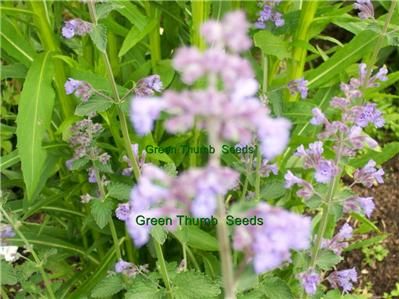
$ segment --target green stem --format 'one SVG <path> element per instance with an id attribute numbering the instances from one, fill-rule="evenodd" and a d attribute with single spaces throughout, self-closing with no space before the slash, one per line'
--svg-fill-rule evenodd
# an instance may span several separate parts
<path id="1" fill-rule="evenodd" d="M 168 296 L 169 298 L 173 298 L 171 291 L 171 286 L 169 276 L 167 270 L 166 263 L 163 254 L 161 246 L 158 241 L 157 242 L 154 238 L 153 242 L 157 259 L 158 260 L 159 270 L 163 280 L 166 288 L 168 292 Z"/>
<path id="2" fill-rule="evenodd" d="M 135 176 L 136 182 L 140 175 L 139 167 L 135 157 L 131 146 L 131 142 L 128 130 L 128 127 L 125 115 L 124 114 L 119 105 L 117 106 L 118 112 L 119 120 L 121 127 L 126 151 L 129 158 L 132 164 L 133 172 Z M 105 64 L 109 80 L 111 83 L 114 98 L 118 104 L 121 104 L 121 101 L 112 69 L 107 53 L 102 53 Z M 88 6 L 92 22 L 95 24 L 97 24 L 95 9 L 95 2 L 92 0 L 88 0 Z"/>
<path id="3" fill-rule="evenodd" d="M 40 34 L 40 38 L 45 49 L 57 53 L 61 53 L 59 46 L 54 38 L 53 34 L 52 29 L 48 20 L 46 11 L 47 9 L 45 1 L 31 1 L 30 4 L 35 15 L 34 20 L 35 24 L 39 30 Z M 66 118 L 73 115 L 73 108 L 74 104 L 70 97 L 65 94 L 64 86 L 66 79 L 64 67 L 63 62 L 55 58 L 54 65 L 56 70 L 55 75 L 55 84 L 62 111 L 64 118 Z"/>
<path id="4" fill-rule="evenodd" d="M 156 24 L 149 34 L 149 43 L 151 54 L 151 60 L 152 68 L 153 72 L 157 72 L 157 67 L 158 63 L 161 59 L 160 33 L 160 12 L 158 8 L 153 5 L 149 2 L 144 2 L 147 12 L 147 14 L 151 20 L 156 20 Z"/>
<path id="5" fill-rule="evenodd" d="M 119 241 L 113 220 L 112 216 L 110 216 L 109 223 L 111 234 L 112 236 L 115 249 L 118 260 L 122 259 L 122 256 L 120 248 Z M 94 164 L 95 173 L 96 179 L 99 190 L 100 191 L 101 201 L 105 201 L 106 197 L 106 193 L 104 187 L 99 171 L 95 168 Z"/>
<path id="6" fill-rule="evenodd" d="M 191 41 L 193 45 L 198 47 L 200 49 L 204 49 L 205 47 L 205 43 L 203 39 L 201 38 L 200 33 L 200 27 L 202 24 L 207 18 L 208 10 L 208 6 L 207 1 L 201 0 L 192 0 L 191 2 L 192 20 L 192 28 L 191 37 L 192 37 Z"/>
<path id="7" fill-rule="evenodd" d="M 256 161 L 255 180 L 255 197 L 256 201 L 260 201 L 260 171 L 262 160 L 261 151 L 259 147 L 259 143 L 258 141 L 258 145 L 256 148 Z"/>
<path id="8" fill-rule="evenodd" d="M 18 226 L 3 208 L 0 204 L 0 211 L 11 225 L 12 226 L 14 230 L 24 243 L 26 248 L 30 251 L 40 272 L 43 279 L 44 284 L 48 294 L 49 298 L 55 299 L 56 298 L 51 287 L 51 285 L 46 272 L 43 266 L 43 263 L 33 249 L 33 247 L 28 241 L 25 237 L 23 233 L 18 229 Z"/>
<path id="9" fill-rule="evenodd" d="M 301 10 L 299 25 L 295 34 L 294 42 L 295 41 L 304 43 L 308 43 L 309 39 L 309 30 L 310 26 L 313 21 L 319 2 L 320 1 L 305 1 Z M 290 66 L 289 82 L 290 81 L 303 77 L 305 63 L 307 50 L 301 45 L 293 46 L 292 63 Z M 295 101 L 298 97 L 295 95 L 289 97 L 290 101 Z"/>
<path id="10" fill-rule="evenodd" d="M 235 292 L 234 269 L 233 267 L 231 250 L 230 246 L 229 233 L 227 225 L 225 221 L 226 217 L 226 211 L 225 203 L 222 196 L 217 196 L 217 216 L 218 220 L 217 229 L 217 234 L 219 246 L 219 252 L 221 263 L 222 274 L 224 289 L 224 299 L 236 299 Z M 220 148 L 221 150 L 220 141 L 218 138 L 217 133 L 213 128 L 215 127 L 213 120 L 209 120 L 208 125 L 208 133 L 209 143 L 214 145 L 215 149 L 215 153 L 211 157 L 210 164 L 215 165 L 215 166 L 220 165 Z"/>

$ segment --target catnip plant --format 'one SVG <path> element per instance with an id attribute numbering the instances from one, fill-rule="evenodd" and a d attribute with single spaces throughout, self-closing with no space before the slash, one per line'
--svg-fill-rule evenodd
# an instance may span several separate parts
<path id="1" fill-rule="evenodd" d="M 377 227 L 372 215 L 379 203 L 371 196 L 358 191 L 383 184 L 386 176 L 381 165 L 398 153 L 394 143 L 385 145 L 375 132 L 386 132 L 385 106 L 376 98 L 383 93 L 392 98 L 399 73 L 390 58 L 396 42 L 396 0 L 384 5 L 364 0 L 353 3 L 322 1 L 190 1 L 186 3 L 162 1 L 90 1 L 1 3 L 1 40 L 6 92 L 4 129 L 13 136 L 2 148 L 1 172 L 5 182 L 1 192 L 0 259 L 2 275 L 1 298 L 129 298 L 174 299 L 223 298 L 346 299 L 361 298 L 362 268 L 345 260 L 352 249 L 381 242 L 385 236 Z M 351 34 L 350 41 L 344 42 L 329 31 L 328 23 Z M 376 234 L 369 240 L 364 234 Z M 7 153 L 7 143 L 14 151 Z"/>

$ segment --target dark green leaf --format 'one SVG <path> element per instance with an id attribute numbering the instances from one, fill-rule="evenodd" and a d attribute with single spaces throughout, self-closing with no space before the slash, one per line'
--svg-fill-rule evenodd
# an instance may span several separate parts
<path id="1" fill-rule="evenodd" d="M 11 264 L 8 263 L 4 261 L 0 261 L 1 285 L 15 285 L 17 282 L 17 277 L 14 269 Z"/>
<path id="2" fill-rule="evenodd" d="M 89 34 L 91 39 L 98 49 L 99 51 L 104 53 L 106 52 L 107 36 L 106 31 L 106 27 L 100 24 L 96 24 L 90 32 Z"/>
<path id="3" fill-rule="evenodd" d="M 103 201 L 96 199 L 95 199 L 91 201 L 91 213 L 93 216 L 97 224 L 101 229 L 105 227 L 108 223 L 111 218 L 113 209 L 113 205 L 112 201 L 109 200 Z"/>
<path id="4" fill-rule="evenodd" d="M 321 250 L 318 257 L 317 262 L 317 264 L 321 269 L 326 271 L 330 269 L 340 262 L 342 259 L 342 257 L 338 256 L 333 252 L 329 250 Z"/>
<path id="5" fill-rule="evenodd" d="M 161 293 L 156 284 L 151 282 L 152 281 L 142 279 L 140 278 L 136 278 L 133 282 L 132 286 L 130 287 L 125 295 L 125 299 L 160 299 L 161 297 Z"/>
<path id="6" fill-rule="evenodd" d="M 192 271 L 184 272 L 178 273 L 173 281 L 173 294 L 176 299 L 191 299 L 210 298 L 218 296 L 221 293 L 219 285 L 215 283 L 207 277 L 204 274 Z"/>
<path id="7" fill-rule="evenodd" d="M 123 281 L 120 275 L 112 275 L 114 276 L 109 276 L 102 279 L 94 288 L 91 293 L 91 296 L 95 298 L 102 298 L 111 296 L 117 293 L 123 289 L 125 288 Z"/>
<path id="8" fill-rule="evenodd" d="M 292 294 L 290 289 L 286 283 L 286 282 L 279 278 L 273 277 L 267 277 L 261 284 L 260 290 L 270 299 L 292 299 L 294 298 Z"/>
<path id="9" fill-rule="evenodd" d="M 209 251 L 218 251 L 218 244 L 217 239 L 208 233 L 195 226 L 183 226 L 174 232 L 174 235 L 183 243 L 185 243 L 189 246 L 197 249 Z"/>
<path id="10" fill-rule="evenodd" d="M 104 112 L 105 111 L 112 106 L 113 102 L 103 97 L 95 95 L 90 98 L 87 102 L 83 102 L 79 104 L 76 108 L 75 113 L 76 115 L 83 116 L 88 115 L 92 113 Z"/>
<path id="11" fill-rule="evenodd" d="M 130 192 L 132 188 L 131 186 L 122 183 L 116 182 L 111 182 L 110 186 L 108 186 L 108 195 L 120 201 L 125 200 L 129 200 L 130 196 Z"/>
<path id="12" fill-rule="evenodd" d="M 269 55 L 275 56 L 280 59 L 287 58 L 291 56 L 289 49 L 288 42 L 284 41 L 283 36 L 277 36 L 273 35 L 270 31 L 266 30 L 262 30 L 255 33 L 254 37 L 254 41 L 255 45 L 261 49 L 264 54 Z"/>
<path id="13" fill-rule="evenodd" d="M 154 28 L 156 24 L 156 20 L 154 19 L 147 23 L 145 27 L 142 30 L 138 29 L 140 28 L 134 27 L 130 30 L 122 44 L 121 48 L 118 55 L 120 57 L 124 55 L 138 43 Z"/>

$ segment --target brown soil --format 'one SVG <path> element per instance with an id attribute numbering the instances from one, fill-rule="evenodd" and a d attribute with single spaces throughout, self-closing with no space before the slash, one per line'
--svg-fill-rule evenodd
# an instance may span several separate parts
<path id="1" fill-rule="evenodd" d="M 367 293 L 372 294 L 372 298 L 382 298 L 384 292 L 389 293 L 395 288 L 395 284 L 399 281 L 399 155 L 384 165 L 385 174 L 384 179 L 385 183 L 371 189 L 361 188 L 356 189 L 362 196 L 373 196 L 375 201 L 376 207 L 372 215 L 371 219 L 378 227 L 383 232 L 389 234 L 387 239 L 382 242 L 385 248 L 389 250 L 389 253 L 382 262 L 377 262 L 372 267 L 366 264 L 364 260 L 364 255 L 361 250 L 355 250 L 349 253 L 345 259 L 346 266 L 351 267 L 355 266 L 359 272 L 360 280 L 358 287 L 365 290 L 368 289 Z"/>

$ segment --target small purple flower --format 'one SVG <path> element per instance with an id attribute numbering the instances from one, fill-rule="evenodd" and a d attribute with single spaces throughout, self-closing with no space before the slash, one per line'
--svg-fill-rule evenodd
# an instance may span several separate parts
<path id="1" fill-rule="evenodd" d="M 108 163 L 111 158 L 111 156 L 107 153 L 105 152 L 101 154 L 98 158 L 98 159 L 100 162 L 100 163 L 104 164 L 104 165 Z"/>
<path id="2" fill-rule="evenodd" d="M 323 147 L 323 143 L 320 141 L 316 141 L 316 142 L 309 144 L 309 149 L 305 150 L 304 146 L 302 145 L 299 146 L 295 154 L 296 156 L 304 158 L 304 167 L 307 168 L 317 168 L 320 163 L 322 159 L 322 154 L 324 150 Z"/>
<path id="3" fill-rule="evenodd" d="M 338 287 L 342 288 L 343 292 L 346 293 L 352 290 L 353 288 L 353 283 L 357 282 L 357 272 L 355 268 L 350 268 L 352 269 L 348 269 L 339 271 L 335 271 L 330 274 L 327 278 L 327 279 L 333 288 L 338 288 Z"/>
<path id="4" fill-rule="evenodd" d="M 367 104 L 363 106 L 352 108 L 355 115 L 355 124 L 361 127 L 365 127 L 370 123 L 374 124 L 376 128 L 381 128 L 384 124 L 384 119 L 383 119 L 381 111 L 376 108 L 376 104 Z"/>
<path id="5" fill-rule="evenodd" d="M 88 181 L 91 183 L 96 183 L 97 181 L 96 174 L 96 170 L 92 167 L 91 166 L 88 170 Z"/>
<path id="6" fill-rule="evenodd" d="M 121 259 L 115 264 L 115 272 L 117 273 L 121 273 L 125 271 L 133 266 L 133 264 L 125 261 Z"/>
<path id="7" fill-rule="evenodd" d="M 347 247 L 349 244 L 345 241 L 347 240 L 351 238 L 352 238 L 353 228 L 347 223 L 345 223 L 341 228 L 337 234 L 330 240 L 328 239 L 323 239 L 322 241 L 321 248 L 324 248 L 333 251 L 336 255 L 340 255 L 343 249 Z"/>
<path id="8" fill-rule="evenodd" d="M 276 27 L 280 27 L 284 25 L 285 22 L 283 18 L 281 13 L 275 10 L 275 6 L 280 2 L 278 1 L 270 1 L 269 3 L 265 3 L 263 6 L 262 10 L 260 11 L 259 16 L 255 24 L 255 27 L 259 29 L 265 29 L 266 27 L 266 23 L 270 21 L 273 22 Z"/>
<path id="9" fill-rule="evenodd" d="M 363 148 L 366 144 L 371 148 L 376 148 L 378 145 L 377 141 L 376 141 L 370 137 L 364 134 L 361 127 L 355 126 L 350 129 L 349 135 L 348 133 L 348 138 L 351 144 L 355 149 L 359 149 Z"/>
<path id="10" fill-rule="evenodd" d="M 11 225 L 1 224 L 0 227 L 0 239 L 11 238 L 15 236 L 15 233 Z"/>
<path id="11" fill-rule="evenodd" d="M 344 109 L 350 105 L 350 101 L 346 98 L 340 97 L 335 97 L 337 96 L 333 97 L 330 103 L 330 106 L 335 108 Z"/>
<path id="12" fill-rule="evenodd" d="M 319 125 L 328 123 L 328 121 L 323 112 L 318 108 L 313 108 L 312 111 L 313 117 L 310 121 L 311 124 L 315 125 Z"/>
<path id="13" fill-rule="evenodd" d="M 381 67 L 375 76 L 375 78 L 381 81 L 387 81 L 388 79 L 388 77 L 386 75 L 388 74 L 388 70 L 385 65 L 382 67 Z"/>
<path id="14" fill-rule="evenodd" d="M 115 209 L 115 214 L 118 219 L 122 221 L 126 221 L 128 218 L 130 211 L 130 207 L 129 203 L 122 203 L 124 204 L 119 204 L 116 210 Z"/>
<path id="15" fill-rule="evenodd" d="M 131 120 L 136 131 L 140 135 L 145 135 L 151 132 L 153 128 L 153 123 L 159 116 L 161 112 L 165 107 L 164 102 L 156 98 L 148 97 L 149 98 L 143 97 L 135 97 L 132 102 L 131 107 L 131 115 L 130 113 Z"/>
<path id="16" fill-rule="evenodd" d="M 294 175 L 291 171 L 287 171 L 287 172 L 284 177 L 285 179 L 285 188 L 290 188 L 294 185 L 298 185 L 302 187 L 302 189 L 299 189 L 296 194 L 300 197 L 307 199 L 311 198 L 313 196 L 314 192 L 313 186 L 308 182 Z"/>
<path id="17" fill-rule="evenodd" d="M 77 88 L 79 87 L 82 82 L 82 81 L 77 80 L 70 78 L 68 78 L 68 79 L 65 83 L 64 87 L 67 95 L 74 93 Z"/>
<path id="18" fill-rule="evenodd" d="M 344 204 L 344 212 L 348 213 L 349 212 L 361 212 L 365 214 L 368 218 L 370 218 L 372 213 L 375 208 L 375 203 L 374 205 L 373 197 L 355 197 L 353 198 L 347 199 Z"/>
<path id="19" fill-rule="evenodd" d="M 355 182 L 360 183 L 367 187 L 372 187 L 375 182 L 380 184 L 384 183 L 382 176 L 384 175 L 384 173 L 383 169 L 377 169 L 375 168 L 376 164 L 376 162 L 372 160 L 369 160 L 369 161 L 363 168 L 356 170 L 354 174 L 354 178 Z"/>
<path id="20" fill-rule="evenodd" d="M 320 275 L 313 270 L 309 270 L 306 272 L 301 273 L 300 272 L 299 277 L 301 284 L 307 295 L 314 295 L 321 280 Z"/>
<path id="21" fill-rule="evenodd" d="M 291 94 L 295 94 L 297 92 L 301 94 L 301 98 L 305 100 L 308 94 L 308 86 L 307 88 L 308 81 L 303 78 L 300 79 L 297 79 L 289 82 L 288 85 L 289 90 Z"/>
<path id="22" fill-rule="evenodd" d="M 329 160 L 320 160 L 316 167 L 316 171 L 315 176 L 316 181 L 320 183 L 326 183 L 330 182 L 332 178 L 336 176 L 338 173 L 338 169 L 334 162 Z"/>
<path id="23" fill-rule="evenodd" d="M 81 36 L 85 35 L 91 31 L 92 29 L 92 24 L 84 21 L 80 19 L 71 19 L 73 20 L 65 21 L 63 28 L 62 26 L 62 34 L 64 38 L 69 39 L 73 38 L 76 35 Z"/>
<path id="24" fill-rule="evenodd" d="M 337 240 L 339 240 L 339 241 L 348 239 L 352 238 L 353 228 L 347 223 L 345 223 L 341 228 L 336 236 Z"/>
<path id="25" fill-rule="evenodd" d="M 163 88 L 163 85 L 159 75 L 152 75 L 147 77 L 146 77 L 138 81 L 136 86 L 134 90 L 136 95 L 141 97 L 154 95 L 155 92 L 161 92 Z"/>
<path id="26" fill-rule="evenodd" d="M 357 3 L 353 4 L 354 9 L 360 10 L 359 11 L 358 16 L 362 19 L 374 18 L 374 9 L 371 0 L 356 0 L 356 2 Z"/>
<path id="27" fill-rule="evenodd" d="M 285 188 L 290 188 L 294 185 L 298 184 L 298 185 L 302 184 L 303 180 L 300 178 L 296 176 L 289 170 L 288 170 L 284 177 L 285 179 Z"/>

